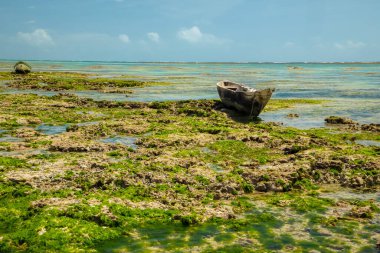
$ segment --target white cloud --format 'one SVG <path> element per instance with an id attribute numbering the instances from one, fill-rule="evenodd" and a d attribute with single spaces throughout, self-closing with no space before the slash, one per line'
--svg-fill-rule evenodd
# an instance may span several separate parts
<path id="1" fill-rule="evenodd" d="M 188 29 L 184 28 L 179 31 L 178 34 L 179 38 L 183 40 L 187 41 L 191 43 L 196 43 L 202 41 L 202 38 L 203 40 L 205 36 L 200 30 L 197 26 L 194 26 Z"/>
<path id="2" fill-rule="evenodd" d="M 152 41 L 158 43 L 160 39 L 160 37 L 158 33 L 154 32 L 150 32 L 148 33 L 147 34 L 148 38 Z"/>
<path id="3" fill-rule="evenodd" d="M 351 49 L 355 49 L 364 47 L 367 45 L 364 43 L 359 41 L 357 42 L 349 40 L 346 41 L 342 43 L 334 43 L 334 47 L 341 50 Z"/>
<path id="4" fill-rule="evenodd" d="M 54 45 L 54 42 L 52 38 L 46 30 L 42 29 L 37 29 L 30 33 L 28 33 L 18 32 L 18 37 L 24 41 L 32 45 L 37 46 L 45 46 Z"/>
<path id="5" fill-rule="evenodd" d="M 25 23 L 27 24 L 35 24 L 37 22 L 34 20 L 30 20 Z"/>
<path id="6" fill-rule="evenodd" d="M 120 40 L 125 43 L 129 43 L 130 41 L 129 36 L 125 34 L 120 34 L 119 37 Z"/>
<path id="7" fill-rule="evenodd" d="M 192 43 L 196 43 L 201 41 L 203 36 L 204 36 L 200 30 L 197 26 L 193 26 L 192 28 L 186 29 L 185 28 L 180 30 L 178 33 L 179 38 L 187 41 Z"/>
<path id="8" fill-rule="evenodd" d="M 184 28 L 180 30 L 179 30 L 177 34 L 179 38 L 193 44 L 200 43 L 206 43 L 216 45 L 224 45 L 228 44 L 232 41 L 231 40 L 217 37 L 215 35 L 201 32 L 201 31 L 198 26 L 193 26 L 193 27 L 186 29 L 188 28 Z"/>

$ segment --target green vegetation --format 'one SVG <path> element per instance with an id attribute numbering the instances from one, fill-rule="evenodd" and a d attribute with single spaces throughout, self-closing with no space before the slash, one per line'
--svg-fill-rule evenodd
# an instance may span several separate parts
<path id="1" fill-rule="evenodd" d="M 161 85 L 168 85 L 171 83 L 164 82 L 148 81 L 132 80 L 127 77 L 119 78 L 105 78 L 94 75 L 68 72 L 33 72 L 22 76 L 10 73 L 0 72 L 0 80 L 5 80 L 9 87 L 21 89 L 33 89 L 54 91 L 77 90 L 96 90 L 105 92 L 122 93 L 129 93 L 132 92 L 124 88 Z"/>
<path id="2" fill-rule="evenodd" d="M 261 122 L 238 123 L 218 109 L 219 101 L 207 100 L 145 103 L 96 101 L 65 94 L 48 97 L 33 95 L 2 95 L 0 97 L 0 129 L 8 129 L 0 135 L 5 138 L 0 143 L 0 252 L 69 252 L 142 251 L 181 252 L 196 248 L 203 252 L 307 252 L 313 249 L 323 252 L 370 252 L 376 248 L 372 236 L 379 228 L 374 221 L 380 213 L 378 202 L 366 195 L 379 191 L 379 149 L 375 147 L 364 147 L 351 141 L 355 139 L 380 140 L 378 132 L 320 129 L 302 130 Z M 336 193 L 367 189 L 362 194 L 363 198 L 322 197 L 323 190 L 330 184 L 340 185 Z M 68 73 L 63 78 L 71 81 L 56 80 L 47 74 L 40 74 L 53 85 L 77 89 L 82 76 Z M 311 100 L 272 100 L 267 106 L 271 110 L 303 104 L 319 104 L 324 102 Z M 122 143 L 103 143 L 105 138 L 118 136 L 137 138 L 134 148 Z M 62 127 L 67 131 L 50 135 L 36 130 L 41 124 Z M 97 85 L 90 81 L 82 85 Z M 125 84 L 113 83 L 118 88 Z M 1 74 L 4 79 L 12 77 Z"/>
<path id="3" fill-rule="evenodd" d="M 306 99 L 271 99 L 267 106 L 264 109 L 264 111 L 272 111 L 281 109 L 292 108 L 296 106 L 305 104 L 308 105 L 318 105 L 323 104 L 328 102 L 328 100 L 307 99 Z"/>

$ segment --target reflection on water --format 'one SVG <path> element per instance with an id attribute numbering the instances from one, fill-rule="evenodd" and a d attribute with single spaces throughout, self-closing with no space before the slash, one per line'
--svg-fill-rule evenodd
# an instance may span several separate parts
<path id="1" fill-rule="evenodd" d="M 131 76 L 135 79 L 162 81 L 168 81 L 173 84 L 168 86 L 147 87 L 133 88 L 134 94 L 106 94 L 93 91 L 80 91 L 74 93 L 80 96 L 92 98 L 96 100 L 137 101 L 156 101 L 194 99 L 217 99 L 216 82 L 223 80 L 229 80 L 245 84 L 257 88 L 275 87 L 276 91 L 272 97 L 277 98 L 303 98 L 326 99 L 335 102 L 327 106 L 313 106 L 293 109 L 301 113 L 299 119 L 286 120 L 282 112 L 276 113 L 265 113 L 261 115 L 264 120 L 281 121 L 287 125 L 305 128 L 325 126 L 320 118 L 332 115 L 332 111 L 337 115 L 347 116 L 362 123 L 380 123 L 380 64 L 308 64 L 304 63 L 290 64 L 258 63 L 141 63 L 115 62 L 61 62 L 31 61 L 34 71 L 48 70 L 57 71 L 76 71 L 88 73 L 95 73 L 106 76 L 121 78 Z M 25 91 L 15 91 L 7 90 L 6 93 L 20 93 L 31 92 L 43 95 L 53 95 L 57 92 Z M 6 62 L 1 62 L 0 71 L 7 71 Z"/>

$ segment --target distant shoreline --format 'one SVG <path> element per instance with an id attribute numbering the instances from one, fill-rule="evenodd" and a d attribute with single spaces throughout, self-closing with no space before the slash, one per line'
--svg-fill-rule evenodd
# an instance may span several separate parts
<path id="1" fill-rule="evenodd" d="M 119 61 L 97 60 L 39 60 L 17 59 L 0 59 L 0 62 L 15 62 L 21 60 L 33 62 L 95 62 L 100 63 L 98 62 L 111 63 L 131 63 L 135 64 L 136 63 L 161 64 L 293 64 L 291 65 L 298 64 L 380 64 L 380 61 L 370 62 L 362 62 L 358 61 L 350 62 L 297 62 L 265 62 L 267 61 L 261 62 L 244 62 L 222 61 L 218 62 L 208 61 Z"/>

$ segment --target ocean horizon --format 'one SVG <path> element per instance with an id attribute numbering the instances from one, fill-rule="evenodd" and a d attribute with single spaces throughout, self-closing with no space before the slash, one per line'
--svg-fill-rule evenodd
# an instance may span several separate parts
<path id="1" fill-rule="evenodd" d="M 116 60 L 65 60 L 43 59 L 23 59 L 0 59 L 0 62 L 16 62 L 20 61 L 41 62 L 105 62 L 109 63 L 113 62 L 118 63 L 192 63 L 196 64 L 198 63 L 219 64 L 225 64 L 223 63 L 230 64 L 380 64 L 380 61 L 164 61 L 166 60 L 158 61 L 138 61 Z"/>

